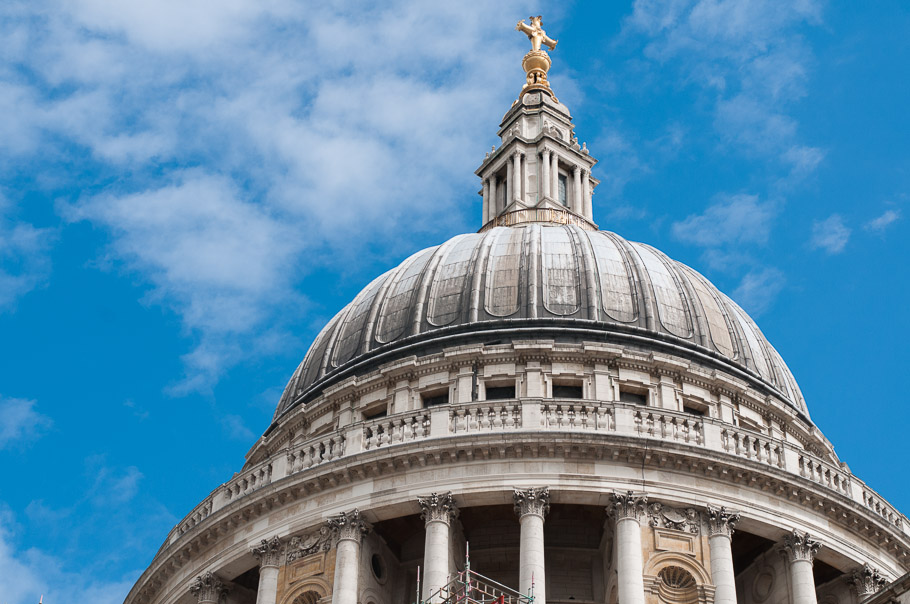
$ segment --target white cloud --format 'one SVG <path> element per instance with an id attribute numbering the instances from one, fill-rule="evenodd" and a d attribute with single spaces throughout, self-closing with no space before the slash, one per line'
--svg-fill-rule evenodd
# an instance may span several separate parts
<path id="1" fill-rule="evenodd" d="M 733 291 L 732 296 L 751 316 L 757 317 L 767 311 L 784 287 L 785 281 L 785 276 L 780 270 L 770 267 L 750 271 L 744 276 L 737 288 Z"/>
<path id="2" fill-rule="evenodd" d="M 812 235 L 810 241 L 810 246 L 815 249 L 821 249 L 829 254 L 836 254 L 842 252 L 847 244 L 851 234 L 851 229 L 845 225 L 842 217 L 838 214 L 834 214 L 824 220 L 814 222 L 812 228 Z"/>
<path id="3" fill-rule="evenodd" d="M 771 224 L 777 213 L 777 204 L 771 201 L 760 201 L 757 195 L 738 194 L 723 197 L 717 202 L 708 207 L 702 214 L 690 215 L 686 219 L 672 224 L 672 232 L 677 239 L 700 246 L 714 248 L 728 244 L 765 243 L 769 236 Z"/>
<path id="4" fill-rule="evenodd" d="M 864 230 L 875 232 L 882 232 L 895 222 L 901 218 L 901 211 L 889 209 L 879 216 L 865 223 L 863 226 Z"/>
<path id="5" fill-rule="evenodd" d="M 18 1 L 0 8 L 0 33 L 7 41 L 4 58 L 32 74 L 25 79 L 17 69 L 4 74 L 0 106 L 19 116 L 0 139 L 15 164 L 63 156 L 79 165 L 72 171 L 47 170 L 48 178 L 88 194 L 59 204 L 68 220 L 87 220 L 109 233 L 108 264 L 122 266 L 149 288 L 148 299 L 178 314 L 195 345 L 184 357 L 186 377 L 173 391 L 207 390 L 230 365 L 272 345 L 284 330 L 280 310 L 306 303 L 294 290 L 308 271 L 330 265 L 336 270 L 378 249 L 401 255 L 412 233 L 463 229 L 475 180 L 472 172 L 493 137 L 503 110 L 519 91 L 523 76 L 518 59 L 527 43 L 520 35 L 503 36 L 514 24 L 517 2 L 448 6 L 409 0 L 383 4 L 355 3 L 348 6 L 275 0 L 256 4 L 230 0 L 214 11 L 202 0 L 149 2 L 60 1 L 49 9 Z M 81 173 L 98 174 L 109 186 L 79 180 Z"/>
<path id="6" fill-rule="evenodd" d="M 726 142 L 751 154 L 758 154 L 783 164 L 788 170 L 788 178 L 798 179 L 809 175 L 825 156 L 822 150 L 798 142 L 798 122 L 789 112 L 792 104 L 804 97 L 813 54 L 799 33 L 801 27 L 820 23 L 822 3 L 811 0 L 769 3 L 761 0 L 637 0 L 624 28 L 625 36 L 640 35 L 646 37 L 645 56 L 663 65 L 673 61 L 680 69 L 679 85 L 698 85 L 714 97 L 715 128 Z"/>
<path id="7" fill-rule="evenodd" d="M 0 312 L 14 310 L 18 301 L 26 294 L 45 283 L 50 271 L 49 247 L 54 234 L 52 229 L 37 228 L 26 222 L 14 220 L 11 216 L 12 212 L 12 204 L 0 195 Z"/>
<path id="8" fill-rule="evenodd" d="M 37 438 L 48 428 L 52 425 L 52 421 L 46 416 L 35 410 L 36 401 L 16 398 L 5 398 L 0 395 L 0 450 L 13 446 L 24 444 Z"/>

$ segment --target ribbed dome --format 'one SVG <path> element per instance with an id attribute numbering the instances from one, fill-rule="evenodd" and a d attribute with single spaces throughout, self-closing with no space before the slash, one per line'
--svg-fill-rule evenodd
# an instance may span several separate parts
<path id="1" fill-rule="evenodd" d="M 357 370 L 364 362 L 414 353 L 415 347 L 440 346 L 446 339 L 464 338 L 494 332 L 529 340 L 531 331 L 539 337 L 581 337 L 687 348 L 705 359 L 737 369 L 770 389 L 799 411 L 808 414 L 802 395 L 789 369 L 749 316 L 699 273 L 645 244 L 630 242 L 611 232 L 585 230 L 576 226 L 535 224 L 519 228 L 498 227 L 481 233 L 460 235 L 439 246 L 417 252 L 395 268 L 375 279 L 321 331 L 282 395 L 275 417 L 305 400 L 336 379 Z"/>

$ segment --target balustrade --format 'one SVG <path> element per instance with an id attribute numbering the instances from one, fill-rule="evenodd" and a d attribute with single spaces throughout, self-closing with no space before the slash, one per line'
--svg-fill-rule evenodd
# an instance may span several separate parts
<path id="1" fill-rule="evenodd" d="M 252 469 L 236 477 L 224 485 L 225 492 L 228 500 L 232 500 L 238 497 L 244 496 L 270 483 L 272 474 L 272 466 L 270 462 Z"/>
<path id="2" fill-rule="evenodd" d="M 595 403 L 581 403 L 553 402 L 542 405 L 541 423 L 543 429 L 576 430 L 612 431 L 615 426 L 612 406 Z"/>
<path id="3" fill-rule="evenodd" d="M 903 522 L 904 518 L 902 514 L 885 501 L 879 496 L 867 488 L 863 488 L 862 493 L 863 502 L 865 506 L 873 511 L 888 522 L 895 525 L 899 528 L 903 528 Z"/>
<path id="4" fill-rule="evenodd" d="M 521 405 L 516 401 L 484 401 L 454 406 L 450 415 L 449 432 L 458 434 L 468 432 L 509 430 L 521 428 Z"/>
<path id="5" fill-rule="evenodd" d="M 749 459 L 784 469 L 786 468 L 783 443 L 755 433 L 733 428 L 724 428 L 721 432 L 721 438 L 723 447 L 726 452 Z"/>
<path id="6" fill-rule="evenodd" d="M 802 452 L 799 455 L 799 471 L 800 475 L 813 481 L 828 487 L 849 496 L 851 495 L 850 480 L 847 474 L 831 465 L 826 463 L 819 459 Z"/>
<path id="7" fill-rule="evenodd" d="M 308 441 L 288 451 L 288 473 L 292 474 L 337 458 L 344 454 L 344 436 L 339 433 L 331 433 L 312 440 Z"/>
<path id="8" fill-rule="evenodd" d="M 425 408 L 419 411 L 370 421 L 364 425 L 364 450 L 370 450 L 391 444 L 397 444 L 425 438 L 429 433 L 430 424 L 429 413 Z"/>
<path id="9" fill-rule="evenodd" d="M 704 443 L 703 423 L 699 418 L 678 414 L 647 410 L 635 410 L 634 421 L 639 433 L 643 433 L 655 438 L 678 441 L 700 445 Z"/>

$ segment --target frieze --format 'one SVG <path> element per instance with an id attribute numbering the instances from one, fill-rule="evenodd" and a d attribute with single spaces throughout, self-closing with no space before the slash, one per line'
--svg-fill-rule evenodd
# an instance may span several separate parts
<path id="1" fill-rule="evenodd" d="M 332 535 L 330 529 L 326 526 L 322 526 L 319 530 L 300 536 L 295 536 L 290 539 L 287 550 L 286 560 L 288 564 L 305 557 L 316 553 L 330 551 L 332 543 Z"/>
<path id="2" fill-rule="evenodd" d="M 654 502 L 647 506 L 647 512 L 649 519 L 649 525 L 655 527 L 673 529 L 695 534 L 699 534 L 700 522 L 700 515 L 698 511 L 693 508 L 676 508 L 670 507 L 658 502 Z"/>

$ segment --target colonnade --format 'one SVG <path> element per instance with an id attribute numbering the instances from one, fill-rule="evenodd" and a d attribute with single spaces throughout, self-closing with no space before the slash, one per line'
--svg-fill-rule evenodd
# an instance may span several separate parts
<path id="1" fill-rule="evenodd" d="M 612 493 L 607 513 L 614 524 L 617 596 L 620 604 L 644 604 L 646 600 L 644 583 L 641 522 L 647 511 L 648 499 L 644 493 Z M 546 604 L 546 585 L 544 523 L 550 508 L 550 494 L 547 486 L 513 490 L 514 509 L 520 524 L 519 579 L 518 591 L 526 595 L 533 593 L 535 604 Z M 451 525 L 459 514 L 452 495 L 449 491 L 417 497 L 425 525 L 425 543 L 421 600 L 433 604 L 439 604 L 438 591 L 450 581 Z M 358 604 L 359 582 L 362 538 L 371 528 L 357 509 L 328 518 L 325 526 L 336 548 L 332 604 Z M 737 604 L 731 541 L 734 527 L 741 517 L 738 513 L 708 505 L 705 514 L 715 604 Z M 821 545 L 806 533 L 795 530 L 784 538 L 781 551 L 788 559 L 791 604 L 817 604 L 812 562 Z M 277 604 L 279 568 L 285 550 L 283 540 L 276 536 L 250 549 L 259 563 L 259 581 L 256 604 Z M 218 604 L 228 588 L 217 575 L 208 572 L 196 578 L 190 589 L 199 604 Z"/>
<path id="2" fill-rule="evenodd" d="M 525 183 L 528 173 L 526 153 L 516 149 L 505 161 L 506 173 L 504 180 L 495 174 L 483 179 L 482 185 L 483 208 L 482 213 L 484 225 L 497 216 L 513 201 L 523 201 L 526 187 Z M 566 198 L 566 205 L 572 211 L 589 219 L 592 219 L 592 208 L 590 170 L 578 165 L 572 165 L 570 173 L 572 180 L 571 194 Z M 547 198 L 558 201 L 559 173 L 559 154 L 545 147 L 540 153 L 538 165 L 538 191 L 540 199 Z M 499 191 L 505 186 L 506 193 L 501 201 Z"/>

